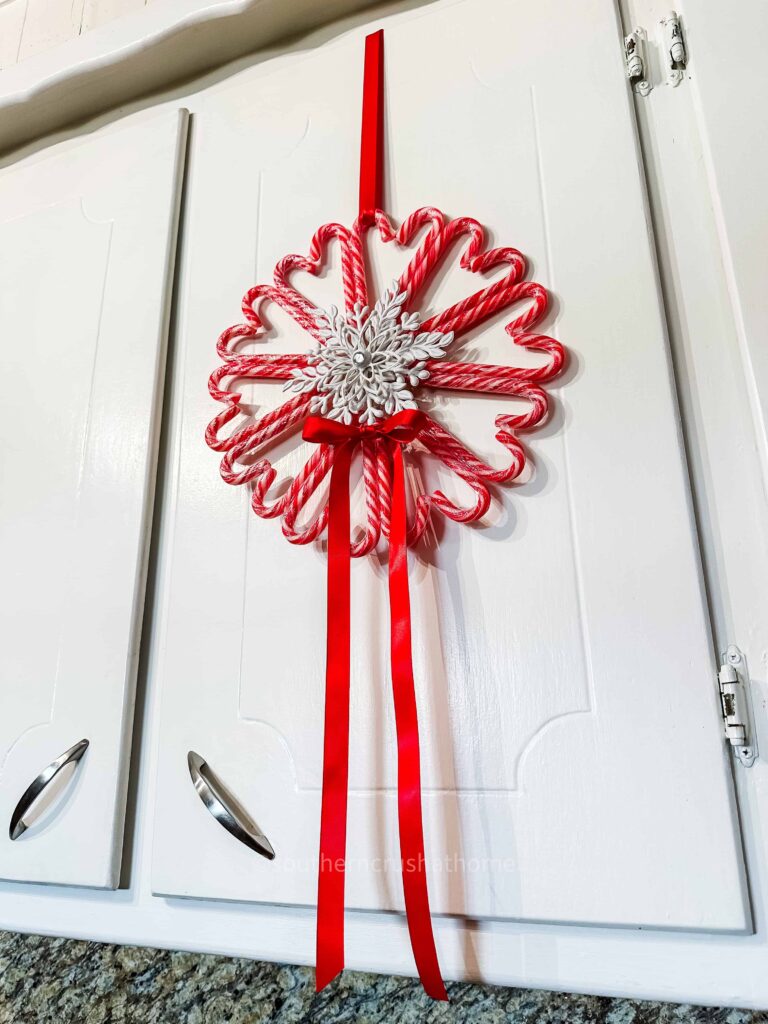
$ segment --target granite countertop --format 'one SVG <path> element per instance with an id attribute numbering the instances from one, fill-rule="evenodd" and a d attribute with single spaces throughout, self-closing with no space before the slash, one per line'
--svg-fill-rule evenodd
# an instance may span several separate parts
<path id="1" fill-rule="evenodd" d="M 0 932 L 0 1024 L 237 1024 L 311 1024 L 438 1024 L 442 1022 L 470 1022 L 474 1024 L 702 1024 L 768 1024 L 768 1011 L 755 1012 L 603 998 L 456 983 L 449 984 L 450 1004 L 435 1004 L 425 996 L 416 980 L 349 972 L 319 995 L 315 994 L 313 969 L 229 958 Z"/>

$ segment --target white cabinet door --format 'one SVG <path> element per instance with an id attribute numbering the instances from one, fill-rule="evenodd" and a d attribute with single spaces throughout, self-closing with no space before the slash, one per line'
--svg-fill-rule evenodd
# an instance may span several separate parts
<path id="1" fill-rule="evenodd" d="M 744 99 L 763 92 L 766 81 L 765 63 L 758 56 L 768 28 L 768 7 L 754 0 L 739 4 L 739 10 L 722 19 L 718 6 L 697 0 L 686 3 L 685 17 L 695 26 L 695 60 L 690 70 L 710 184 L 716 198 L 715 209 L 723 252 L 724 267 L 750 380 L 749 392 L 764 453 L 768 448 L 768 346 L 764 343 L 768 326 L 768 304 L 765 300 L 765 245 L 768 234 L 768 199 L 762 186 L 768 172 L 768 135 L 751 130 L 750 110 Z M 733 53 L 740 53 L 740 60 L 732 60 Z M 751 26 L 748 33 L 742 32 L 745 24 Z M 763 469 L 768 475 L 768 462 Z"/>
<path id="2" fill-rule="evenodd" d="M 492 245 L 516 245 L 557 300 L 548 325 L 572 353 L 547 426 L 529 437 L 534 470 L 527 481 L 500 491 L 482 529 L 440 523 L 440 546 L 428 543 L 410 559 L 418 698 L 421 719 L 426 843 L 432 908 L 437 913 L 588 924 L 745 931 L 750 925 L 729 766 L 722 741 L 713 655 L 630 103 L 614 6 L 611 0 L 525 5 L 469 0 L 432 6 L 386 30 L 387 208 L 398 221 L 423 204 L 478 218 L 492 229 Z M 204 391 L 218 333 L 239 318 L 239 298 L 288 252 L 306 253 L 314 229 L 331 219 L 350 224 L 356 211 L 363 34 L 354 34 L 315 50 L 266 63 L 213 90 L 203 101 L 191 159 L 191 198 L 179 325 L 180 363 L 172 414 L 175 433 L 174 478 L 170 487 L 158 791 L 155 824 L 153 890 L 162 894 L 298 904 L 315 902 L 322 753 L 326 553 L 287 544 L 277 522 L 256 519 L 244 490 L 225 486 L 202 436 L 217 407 Z M 401 909 L 393 726 L 389 698 L 386 582 L 380 561 L 365 558 L 353 564 L 353 680 L 347 906 Z M 189 749 L 198 752 L 251 813 L 276 848 L 273 863 L 256 856 L 213 821 L 192 787 L 186 764 Z M 442 394 L 433 411 L 490 460 L 501 463 L 492 423 L 505 401 Z M 469 342 L 470 356 L 486 362 L 520 361 L 498 319 Z M 429 295 L 429 312 L 470 291 L 466 275 L 453 269 Z M 273 451 L 284 474 L 296 473 L 311 450 L 294 434 Z M 340 303 L 337 266 L 317 279 L 300 278 L 318 304 Z M 273 352 L 309 345 L 272 306 Z M 257 413 L 283 400 L 277 383 L 249 388 L 248 407 Z M 392 259 L 376 280 L 392 279 Z"/>
<path id="3" fill-rule="evenodd" d="M 52 154 L 6 169 L 0 176 L 0 474 L 0 563 L 2 567 L 0 669 L 0 877 L 109 888 L 118 884 L 138 648 L 155 469 L 157 435 L 187 113 L 174 112 L 141 120 L 133 126 L 55 148 Z M 9 820 L 23 792 L 40 771 L 81 738 L 90 745 L 66 789 L 42 811 L 34 808 L 35 825 L 14 842 L 9 835 Z"/>

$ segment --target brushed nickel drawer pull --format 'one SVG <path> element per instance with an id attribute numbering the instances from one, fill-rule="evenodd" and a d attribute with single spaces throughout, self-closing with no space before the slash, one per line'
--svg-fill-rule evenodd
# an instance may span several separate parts
<path id="1" fill-rule="evenodd" d="M 27 830 L 28 826 L 24 819 L 34 803 L 62 770 L 69 764 L 77 764 L 85 753 L 89 745 L 89 739 L 82 739 L 67 750 L 45 768 L 33 781 L 26 790 L 19 801 L 11 817 L 9 829 L 10 840 L 15 841 Z"/>
<path id="2" fill-rule="evenodd" d="M 195 788 L 203 803 L 214 818 L 232 835 L 250 849 L 270 860 L 275 859 L 275 852 L 269 840 L 218 778 L 204 759 L 194 751 L 188 751 L 188 765 L 191 778 Z"/>

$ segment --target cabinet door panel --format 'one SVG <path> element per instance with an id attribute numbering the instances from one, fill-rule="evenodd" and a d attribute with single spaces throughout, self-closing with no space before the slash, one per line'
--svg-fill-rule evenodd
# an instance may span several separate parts
<path id="1" fill-rule="evenodd" d="M 533 6 L 469 2 L 431 7 L 386 28 L 387 208 L 399 221 L 422 204 L 476 217 L 492 229 L 492 244 L 515 245 L 530 257 L 531 274 L 557 297 L 549 328 L 573 354 L 547 427 L 529 438 L 534 470 L 524 482 L 500 491 L 482 529 L 439 523 L 440 545 L 428 540 L 411 558 L 416 670 L 422 733 L 425 823 L 432 909 L 473 916 L 636 926 L 744 930 L 749 924 L 729 770 L 722 742 L 708 623 L 631 112 L 613 3 L 599 0 L 571 9 L 552 0 Z M 191 209 L 180 331 L 184 359 L 174 410 L 178 462 L 172 500 L 153 890 L 165 894 L 309 904 L 315 899 L 322 751 L 326 556 L 320 548 L 291 547 L 275 523 L 254 518 L 245 492 L 224 485 L 202 435 L 216 408 L 201 388 L 215 361 L 214 338 L 238 317 L 238 297 L 288 252 L 304 252 L 317 225 L 355 218 L 362 39 L 357 33 L 312 52 L 271 62 L 213 90 L 204 103 L 192 162 Z M 354 563 L 352 739 L 347 903 L 358 908 L 401 909 L 393 727 L 389 696 L 386 580 L 382 564 L 373 558 Z M 251 812 L 276 848 L 275 862 L 261 861 L 213 822 L 192 788 L 185 763 L 188 749 L 199 751 Z M 500 462 L 493 421 L 504 399 L 438 395 L 434 413 L 481 454 Z M 497 320 L 463 346 L 462 356 L 488 362 L 524 361 Z M 427 296 L 427 314 L 468 293 L 467 276 L 450 267 Z M 307 349 L 307 339 L 270 308 L 273 351 Z M 339 304 L 338 266 L 304 284 L 314 301 Z M 311 452 L 297 437 L 278 450 L 281 471 L 295 474 Z M 279 384 L 253 386 L 246 401 L 265 409 L 280 402 Z M 399 258 L 373 247 L 376 283 L 390 282 Z"/>
<path id="2" fill-rule="evenodd" d="M 2 436 L 0 514 L 0 562 L 3 566 L 0 725 L 0 875 L 5 878 L 114 888 L 118 881 L 135 678 L 154 475 L 159 398 L 162 382 L 186 115 L 173 112 L 57 149 L 54 153 L 4 170 L 0 190 L 0 413 Z M 10 841 L 7 825 L 18 799 L 40 771 L 84 737 L 90 745 L 73 779 L 20 839 Z"/>

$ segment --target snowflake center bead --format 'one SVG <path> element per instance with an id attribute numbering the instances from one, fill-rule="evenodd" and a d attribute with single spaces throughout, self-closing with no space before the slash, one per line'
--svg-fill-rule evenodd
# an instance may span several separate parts
<path id="1" fill-rule="evenodd" d="M 285 389 L 312 395 L 310 407 L 312 413 L 349 424 L 356 420 L 363 425 L 370 425 L 382 418 L 407 409 L 416 409 L 414 390 L 429 377 L 428 362 L 442 357 L 453 340 L 453 332 L 420 332 L 420 314 L 402 312 L 406 296 L 394 282 L 371 309 L 358 303 L 351 312 L 341 312 L 334 306 L 318 312 L 316 320 L 321 342 L 308 354 L 306 366 L 293 370 L 291 379 L 286 382 Z"/>

